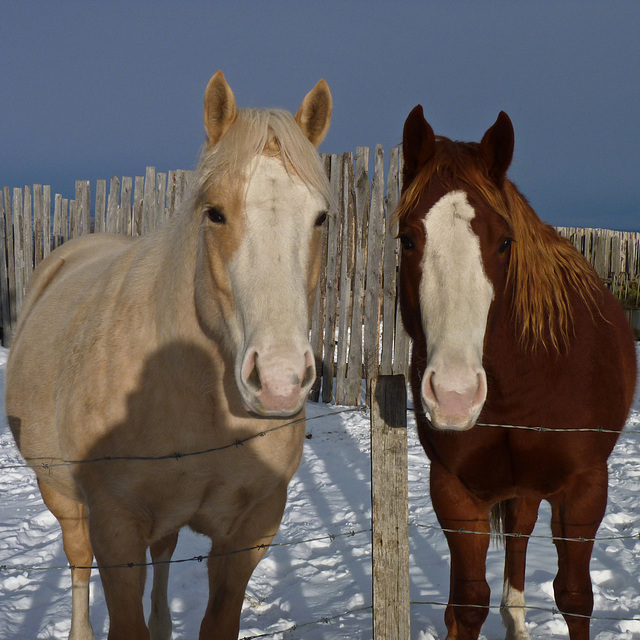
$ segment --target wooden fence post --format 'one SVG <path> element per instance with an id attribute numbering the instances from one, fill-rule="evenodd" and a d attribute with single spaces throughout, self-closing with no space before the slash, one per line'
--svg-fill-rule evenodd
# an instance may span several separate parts
<path id="1" fill-rule="evenodd" d="M 408 525 L 408 456 L 406 414 L 407 404 L 405 380 L 403 375 L 385 375 L 372 379 L 370 404 L 371 410 L 372 522 L 373 608 L 373 640 L 407 640 L 410 636 L 409 560 Z"/>

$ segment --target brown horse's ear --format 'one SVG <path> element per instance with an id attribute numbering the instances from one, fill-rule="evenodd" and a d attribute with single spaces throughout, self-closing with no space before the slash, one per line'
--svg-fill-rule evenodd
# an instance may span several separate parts
<path id="1" fill-rule="evenodd" d="M 226 80 L 222 71 L 218 70 L 210 79 L 205 91 L 204 102 L 204 123 L 209 146 L 213 147 L 228 130 L 235 120 L 237 115 L 237 109 L 234 95 Z"/>
<path id="2" fill-rule="evenodd" d="M 490 177 L 498 186 L 502 186 L 508 169 L 512 161 L 514 146 L 514 132 L 512 122 L 506 113 L 501 110 L 495 123 L 484 135 L 480 143 L 481 151 L 488 168 Z"/>
<path id="3" fill-rule="evenodd" d="M 407 187 L 416 175 L 421 167 L 430 159 L 433 154 L 435 147 L 435 136 L 433 130 L 424 117 L 422 105 L 417 105 L 410 113 L 405 122 L 403 132 L 403 157 L 404 161 L 403 172 L 403 188 Z"/>
<path id="4" fill-rule="evenodd" d="M 327 82 L 322 78 L 316 85 L 305 97 L 295 116 L 295 119 L 308 139 L 317 147 L 323 140 L 328 130 L 331 118 L 332 110 L 332 97 Z"/>

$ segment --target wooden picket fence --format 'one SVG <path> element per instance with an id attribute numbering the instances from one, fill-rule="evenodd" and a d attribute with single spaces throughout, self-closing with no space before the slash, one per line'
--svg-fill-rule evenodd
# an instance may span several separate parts
<path id="1" fill-rule="evenodd" d="M 557 227 L 559 234 L 571 241 L 574 245 L 594 267 L 598 274 L 614 293 L 623 294 L 631 282 L 640 280 L 640 233 L 615 231 L 603 229 L 586 229 L 570 227 Z"/>
<path id="2" fill-rule="evenodd" d="M 398 148 L 391 149 L 389 171 L 385 190 L 383 148 L 378 145 L 375 149 L 373 178 L 369 178 L 369 148 L 358 147 L 354 159 L 351 153 L 323 157 L 334 193 L 336 210 L 331 213 L 323 242 L 323 266 L 312 316 L 311 339 L 319 366 L 316 384 L 311 397 L 327 403 L 334 399 L 338 404 L 357 405 L 364 402 L 363 379 L 368 389 L 372 378 L 378 375 L 403 374 L 408 370 L 409 340 L 401 322 L 396 285 L 399 262 L 399 243 L 391 215 L 399 199 L 401 183 L 401 156 Z"/>
<path id="3" fill-rule="evenodd" d="M 311 342 L 316 355 L 318 375 L 311 399 L 356 406 L 365 402 L 365 390 L 377 375 L 406 374 L 408 367 L 409 341 L 400 321 L 397 291 L 399 247 L 391 215 L 397 204 L 401 190 L 402 156 L 397 147 L 390 150 L 388 176 L 384 175 L 384 150 L 378 145 L 373 152 L 373 175 L 369 170 L 369 148 L 359 146 L 355 153 L 324 155 L 323 161 L 334 192 L 334 205 L 323 235 L 322 270 L 312 315 Z M 68 239 L 92 232 L 107 232 L 137 235 L 147 234 L 170 218 L 183 202 L 192 173 L 184 171 L 157 173 L 153 167 L 148 167 L 145 176 L 97 181 L 94 198 L 88 181 L 76 181 L 75 199 L 69 200 L 57 194 L 52 203 L 50 187 L 38 185 L 11 190 L 6 186 L 0 193 L 0 316 L 3 345 L 9 347 L 28 281 L 34 268 L 54 249 Z M 583 253 L 610 287 L 623 294 L 640 279 L 640 234 L 564 227 L 557 229 Z"/>

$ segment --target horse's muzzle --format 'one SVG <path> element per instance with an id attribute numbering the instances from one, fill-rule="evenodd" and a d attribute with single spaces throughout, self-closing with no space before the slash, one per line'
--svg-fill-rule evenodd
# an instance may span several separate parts
<path id="1" fill-rule="evenodd" d="M 440 430 L 464 431 L 473 427 L 479 416 L 486 398 L 487 390 L 486 375 L 482 369 L 478 371 L 470 371 L 440 372 L 428 367 L 423 377 L 421 391 L 422 401 L 427 417 L 434 428 Z"/>
<path id="2" fill-rule="evenodd" d="M 260 352 L 256 349 L 249 349 L 246 353 L 240 372 L 239 387 L 247 408 L 252 412 L 262 416 L 275 417 L 288 417 L 299 413 L 303 407 L 316 377 L 314 356 L 309 346 L 302 352 L 294 352 L 282 349 L 270 349 Z"/>

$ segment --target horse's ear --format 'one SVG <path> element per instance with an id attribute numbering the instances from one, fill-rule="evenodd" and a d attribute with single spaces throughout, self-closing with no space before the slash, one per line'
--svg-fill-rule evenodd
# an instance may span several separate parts
<path id="1" fill-rule="evenodd" d="M 209 146 L 213 147 L 228 130 L 235 120 L 237 115 L 237 109 L 234 95 L 226 80 L 222 71 L 218 70 L 210 79 L 205 91 L 204 102 L 204 123 Z"/>
<path id="2" fill-rule="evenodd" d="M 496 121 L 492 127 L 487 130 L 480 143 L 482 154 L 489 170 L 489 174 L 492 179 L 498 186 L 502 186 L 508 169 L 512 161 L 514 146 L 514 130 L 511 120 L 505 112 L 501 111 Z"/>
<path id="3" fill-rule="evenodd" d="M 322 78 L 316 85 L 305 97 L 295 116 L 295 119 L 308 139 L 317 147 L 324 138 L 328 130 L 331 118 L 332 110 L 332 97 L 327 82 Z"/>
<path id="4" fill-rule="evenodd" d="M 435 147 L 435 136 L 433 130 L 424 117 L 422 105 L 417 105 L 410 113 L 405 122 L 403 132 L 403 184 L 405 188 L 409 185 L 420 169 L 432 157 Z"/>

